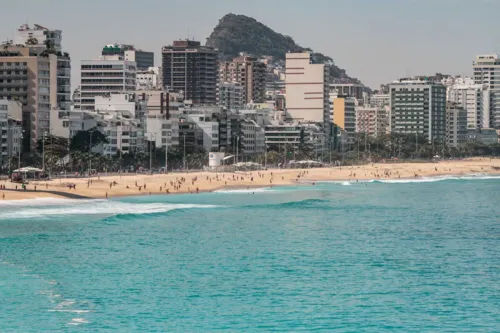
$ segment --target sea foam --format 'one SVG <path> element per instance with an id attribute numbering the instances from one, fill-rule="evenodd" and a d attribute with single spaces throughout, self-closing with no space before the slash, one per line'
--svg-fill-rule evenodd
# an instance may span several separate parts
<path id="1" fill-rule="evenodd" d="M 190 204 L 156 203 L 133 203 L 103 200 L 85 200 L 57 199 L 53 201 L 43 200 L 44 204 L 39 204 L 38 200 L 29 202 L 24 201 L 22 206 L 19 201 L 8 202 L 3 204 L 3 209 L 11 207 L 23 206 L 23 210 L 17 210 L 10 209 L 6 212 L 0 214 L 0 219 L 14 219 L 43 218 L 68 215 L 96 215 L 143 214 L 163 213 L 178 209 L 211 208 L 219 207 L 214 205 Z"/>

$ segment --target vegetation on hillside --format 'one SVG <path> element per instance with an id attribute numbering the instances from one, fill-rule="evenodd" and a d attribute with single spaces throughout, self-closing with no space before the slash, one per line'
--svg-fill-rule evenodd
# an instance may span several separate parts
<path id="1" fill-rule="evenodd" d="M 219 23 L 207 40 L 206 45 L 212 47 L 219 49 L 225 58 L 232 58 L 238 56 L 241 51 L 256 56 L 272 56 L 280 60 L 284 60 L 286 52 L 297 52 L 308 51 L 312 52 L 315 62 L 320 63 L 326 63 L 330 64 L 330 74 L 331 78 L 340 78 L 355 82 L 360 82 L 348 76 L 345 70 L 335 65 L 333 59 L 320 53 L 315 53 L 310 49 L 297 45 L 291 37 L 276 32 L 265 25 L 250 17 L 243 15 L 228 14 L 219 20 Z"/>

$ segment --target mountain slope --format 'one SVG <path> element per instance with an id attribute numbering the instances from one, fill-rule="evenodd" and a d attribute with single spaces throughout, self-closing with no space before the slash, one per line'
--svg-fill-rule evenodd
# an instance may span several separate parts
<path id="1" fill-rule="evenodd" d="M 205 45 L 219 49 L 225 58 L 230 58 L 238 56 L 240 52 L 245 52 L 255 56 L 271 56 L 284 61 L 286 52 L 297 52 L 308 51 L 312 52 L 315 62 L 320 63 L 330 63 L 330 74 L 332 78 L 355 82 L 360 82 L 348 76 L 345 70 L 340 68 L 334 64 L 333 59 L 320 53 L 315 53 L 310 49 L 297 45 L 291 37 L 283 35 L 274 31 L 265 25 L 250 17 L 243 15 L 228 14 L 219 20 L 219 24 L 214 29 L 207 41 Z"/>

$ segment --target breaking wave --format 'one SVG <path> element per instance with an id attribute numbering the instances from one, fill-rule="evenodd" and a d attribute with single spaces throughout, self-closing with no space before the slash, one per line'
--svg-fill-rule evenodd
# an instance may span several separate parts
<path id="1" fill-rule="evenodd" d="M 236 194 L 246 194 L 250 193 L 269 192 L 274 192 L 275 190 L 271 188 L 267 187 L 269 188 L 260 188 L 240 189 L 223 189 L 214 191 L 213 193 L 217 193 Z"/>
<path id="2" fill-rule="evenodd" d="M 40 218 L 45 218 L 69 215 L 102 215 L 106 216 L 125 215 L 134 215 L 164 213 L 174 210 L 183 209 L 193 209 L 216 208 L 216 205 L 191 204 L 157 203 L 134 203 L 103 200 L 85 200 L 63 199 L 34 199 L 32 200 L 23 200 L 3 202 L 0 208 L 5 212 L 0 213 L 0 219 L 17 219 Z M 23 206 L 22 210 L 17 208 Z M 4 211 L 7 207 L 7 212 Z"/>

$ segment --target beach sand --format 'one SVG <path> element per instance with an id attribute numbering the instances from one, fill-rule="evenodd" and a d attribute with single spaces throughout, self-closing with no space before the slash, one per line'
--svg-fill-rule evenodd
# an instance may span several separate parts
<path id="1" fill-rule="evenodd" d="M 56 179 L 48 181 L 30 182 L 27 187 L 28 191 L 21 190 L 21 186 L 8 181 L 0 181 L 0 185 L 5 185 L 8 190 L 0 190 L 0 200 L 13 200 L 56 197 L 78 196 L 92 198 L 111 198 L 126 196 L 158 194 L 168 194 L 189 193 L 203 192 L 235 188 L 250 188 L 288 185 L 319 181 L 349 181 L 379 179 L 410 179 L 448 175 L 484 174 L 493 175 L 500 175 L 500 159 L 478 158 L 454 161 L 442 161 L 435 163 L 404 163 L 370 164 L 359 166 L 307 169 L 270 169 L 266 171 L 239 172 L 233 173 L 198 172 L 178 172 L 158 175 L 128 174 L 109 176 L 92 177 L 89 185 L 89 178 L 78 178 Z M 77 189 L 69 189 L 67 184 L 75 184 Z M 18 191 L 12 190 L 18 185 Z"/>

